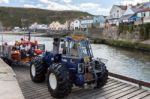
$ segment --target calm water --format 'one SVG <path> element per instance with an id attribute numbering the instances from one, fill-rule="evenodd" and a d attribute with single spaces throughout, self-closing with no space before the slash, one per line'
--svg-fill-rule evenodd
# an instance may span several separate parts
<path id="1" fill-rule="evenodd" d="M 145 81 L 150 82 L 150 53 L 143 53 L 139 51 L 135 51 L 127 50 L 119 48 L 113 47 L 107 45 L 97 44 L 92 44 L 93 52 L 95 57 L 103 58 L 108 60 L 108 62 L 106 64 L 109 71 L 115 73 L 124 75 L 130 77 Z M 52 38 L 40 37 L 32 37 L 32 40 L 37 40 L 41 43 L 46 45 L 46 49 L 50 51 L 52 48 Z M 7 44 L 13 44 L 14 41 L 19 40 L 20 40 L 21 37 L 25 37 L 23 36 L 5 35 L 4 34 L 3 38 L 5 42 L 10 42 Z M 1 41 L 1 37 L 0 35 L 0 39 Z"/>

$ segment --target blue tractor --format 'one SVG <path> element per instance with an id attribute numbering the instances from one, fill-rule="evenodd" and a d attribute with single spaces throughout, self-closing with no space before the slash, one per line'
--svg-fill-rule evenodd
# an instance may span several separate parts
<path id="1" fill-rule="evenodd" d="M 64 38 L 62 42 L 61 42 L 60 38 L 54 38 L 53 47 L 53 51 L 51 52 L 45 52 L 45 53 L 41 55 L 36 57 L 31 63 L 30 68 L 30 74 L 32 81 L 38 83 L 42 82 L 46 79 L 48 87 L 48 89 L 51 95 L 52 96 L 56 98 L 63 98 L 67 96 L 71 92 L 73 85 L 80 87 L 84 87 L 86 85 L 93 85 L 95 89 L 96 88 L 100 88 L 104 86 L 107 82 L 108 76 L 108 71 L 106 68 L 105 64 L 98 58 L 94 59 L 90 43 L 88 39 L 82 36 L 78 36 L 74 35 L 69 37 Z M 60 51 L 61 48 L 61 53 Z"/>

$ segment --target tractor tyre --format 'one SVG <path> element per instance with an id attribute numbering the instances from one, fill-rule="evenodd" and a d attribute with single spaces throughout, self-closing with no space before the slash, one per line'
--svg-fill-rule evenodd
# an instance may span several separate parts
<path id="1" fill-rule="evenodd" d="M 47 77 L 47 81 L 48 89 L 51 94 L 51 96 L 53 96 L 55 98 L 63 98 L 67 96 L 68 96 L 71 91 L 72 87 L 72 81 L 71 83 L 69 72 L 65 65 L 64 65 L 60 63 L 55 63 L 51 65 L 48 70 Z"/>
<path id="2" fill-rule="evenodd" d="M 32 61 L 30 65 L 30 76 L 33 82 L 40 83 L 44 81 L 45 79 L 46 68 L 47 67 L 43 66 L 42 57 L 38 56 L 36 57 L 32 60 Z"/>
<path id="3" fill-rule="evenodd" d="M 96 84 L 96 88 L 100 88 L 104 86 L 107 82 L 108 78 L 108 71 L 104 63 L 100 63 L 98 64 L 100 68 L 98 69 L 101 69 L 101 73 L 99 74 L 98 72 L 97 76 L 98 78 Z"/>

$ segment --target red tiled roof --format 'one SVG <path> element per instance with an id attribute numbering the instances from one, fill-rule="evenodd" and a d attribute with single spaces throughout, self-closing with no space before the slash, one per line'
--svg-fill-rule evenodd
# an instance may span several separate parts
<path id="1" fill-rule="evenodd" d="M 142 9 L 138 11 L 138 13 L 141 12 L 146 12 L 150 11 L 150 8 L 144 8 L 146 9 Z"/>

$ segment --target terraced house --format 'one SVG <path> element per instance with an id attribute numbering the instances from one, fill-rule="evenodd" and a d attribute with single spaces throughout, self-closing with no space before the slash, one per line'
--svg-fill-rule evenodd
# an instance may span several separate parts
<path id="1" fill-rule="evenodd" d="M 119 25 L 119 20 L 125 12 L 127 10 L 127 6 L 119 5 L 113 5 L 113 6 L 110 11 L 110 14 L 108 20 L 111 25 Z"/>
<path id="2" fill-rule="evenodd" d="M 137 14 L 138 17 L 142 19 L 140 20 L 144 23 L 150 23 L 150 2 L 148 2 L 144 4 L 141 8 L 142 9 L 138 11 Z"/>
<path id="3" fill-rule="evenodd" d="M 94 16 L 93 19 L 93 26 L 97 28 L 103 28 L 105 26 L 105 22 L 106 20 L 105 16 L 101 15 L 96 15 L 98 16 Z"/>

